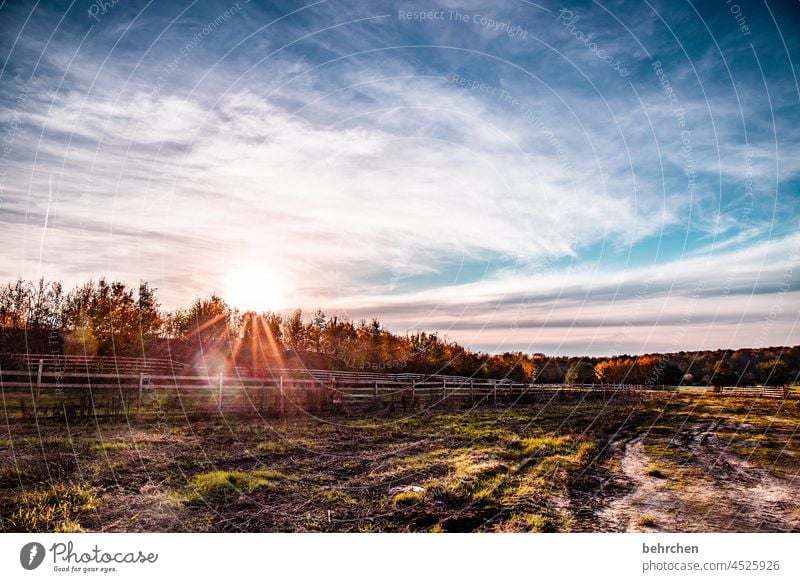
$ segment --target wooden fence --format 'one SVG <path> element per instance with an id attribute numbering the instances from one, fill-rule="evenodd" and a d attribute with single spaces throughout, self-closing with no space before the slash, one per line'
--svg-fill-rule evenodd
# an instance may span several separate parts
<path id="1" fill-rule="evenodd" d="M 554 385 L 537 385 L 496 380 L 454 378 L 446 376 L 420 376 L 416 378 L 343 378 L 331 373 L 327 378 L 316 378 L 301 370 L 264 378 L 217 375 L 211 376 L 53 372 L 38 369 L 34 371 L 0 371 L 0 396 L 5 415 L 32 418 L 128 418 L 146 415 L 206 415 L 210 413 L 251 413 L 266 416 L 282 416 L 352 414 L 367 410 L 382 410 L 408 413 L 432 407 L 462 407 L 482 404 L 506 406 L 536 398 L 573 397 L 579 393 L 597 396 L 614 394 L 628 396 L 642 391 L 632 387 L 589 387 Z"/>
<path id="2" fill-rule="evenodd" d="M 641 396 L 664 390 L 695 390 L 711 392 L 710 388 L 626 385 L 587 385 L 535 384 L 455 376 L 412 374 L 387 374 L 299 369 L 273 369 L 258 377 L 230 374 L 152 373 L 151 361 L 131 359 L 121 363 L 140 372 L 136 373 L 106 372 L 105 361 L 98 366 L 96 358 L 84 363 L 84 371 L 76 371 L 76 366 L 60 366 L 58 361 L 41 359 L 31 360 L 27 370 L 0 370 L 0 397 L 6 418 L 13 416 L 45 418 L 127 418 L 145 415 L 206 415 L 210 413 L 250 413 L 269 416 L 352 414 L 366 409 L 394 411 L 407 413 L 433 407 L 462 407 L 483 404 L 506 406 L 538 399 Z M 756 386 L 723 387 L 718 393 L 722 395 L 773 397 L 790 397 L 788 389 Z"/>
<path id="3" fill-rule="evenodd" d="M 682 386 L 676 388 L 682 391 L 689 392 L 695 392 L 707 394 L 714 394 L 734 396 L 749 396 L 758 397 L 785 398 L 789 397 L 794 393 L 791 387 L 761 386 L 728 386 L 715 388 L 710 386 Z"/>

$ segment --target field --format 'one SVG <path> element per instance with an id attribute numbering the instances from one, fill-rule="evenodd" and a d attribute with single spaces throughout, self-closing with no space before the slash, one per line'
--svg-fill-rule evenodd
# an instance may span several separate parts
<path id="1" fill-rule="evenodd" d="M 62 420 L 6 422 L 0 431 L 0 516 L 3 531 L 378 532 L 465 532 L 666 531 L 697 532 L 800 531 L 800 399 L 751 398 L 670 392 L 626 395 L 563 394 L 516 405 L 485 406 L 468 410 L 429 410 L 410 416 L 386 414 L 319 419 L 267 419 L 243 415 L 143 418 L 134 423 L 82 420 L 67 424 Z"/>

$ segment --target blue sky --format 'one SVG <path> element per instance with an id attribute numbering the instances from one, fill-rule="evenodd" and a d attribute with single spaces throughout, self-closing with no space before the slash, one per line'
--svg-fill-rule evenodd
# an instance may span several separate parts
<path id="1" fill-rule="evenodd" d="M 322 309 L 354 318 L 377 316 L 393 330 L 436 329 L 476 349 L 540 351 L 556 354 L 612 354 L 798 343 L 800 120 L 800 5 L 796 2 L 383 2 L 119 2 L 9 3 L 0 7 L 0 117 L 3 146 L 0 173 L 0 277 L 57 278 L 71 284 L 102 275 L 134 283 L 143 278 L 157 286 L 167 308 L 184 304 L 197 296 L 220 291 L 242 307 Z"/>

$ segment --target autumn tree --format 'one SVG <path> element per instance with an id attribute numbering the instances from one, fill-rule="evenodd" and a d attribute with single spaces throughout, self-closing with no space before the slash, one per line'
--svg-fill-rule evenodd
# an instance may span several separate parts
<path id="1" fill-rule="evenodd" d="M 307 347 L 307 330 L 303 320 L 302 310 L 298 309 L 282 321 L 282 334 L 286 348 L 296 352 L 305 351 Z"/>
<path id="2" fill-rule="evenodd" d="M 604 360 L 595 365 L 594 370 L 596 378 L 602 383 L 611 384 L 617 384 L 626 382 L 628 378 L 629 366 L 630 359 L 624 358 L 616 358 L 614 359 Z"/>
<path id="3" fill-rule="evenodd" d="M 567 384 L 591 384 L 596 381 L 595 368 L 590 362 L 580 360 L 573 363 L 568 369 L 565 380 Z"/>

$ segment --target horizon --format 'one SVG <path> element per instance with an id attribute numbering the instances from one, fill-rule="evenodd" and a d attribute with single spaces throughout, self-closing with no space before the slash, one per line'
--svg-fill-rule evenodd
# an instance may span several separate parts
<path id="1" fill-rule="evenodd" d="M 159 304 L 161 312 L 165 315 L 189 308 L 194 302 L 210 298 L 214 296 L 218 297 L 235 313 L 242 316 L 252 312 L 259 317 L 271 314 L 279 314 L 282 318 L 301 310 L 304 322 L 312 322 L 317 312 L 321 311 L 329 322 L 333 317 L 356 324 L 378 321 L 383 329 L 393 334 L 402 336 L 421 332 L 438 334 L 445 341 L 456 341 L 446 333 L 436 330 L 410 329 L 388 329 L 378 315 L 371 315 L 355 319 L 337 312 L 330 312 L 319 306 L 311 311 L 296 307 L 268 310 L 242 309 L 228 302 L 225 296 L 214 292 L 196 296 L 191 302 L 171 308 L 165 308 Z M 688 353 L 705 351 L 712 352 L 724 351 L 732 353 L 745 350 L 777 350 L 791 349 L 800 345 L 783 344 L 781 345 L 741 346 L 732 347 L 693 349 L 678 349 L 667 351 L 622 352 L 586 354 L 547 353 L 540 350 L 521 352 L 528 355 L 542 354 L 548 358 L 580 358 L 597 359 L 623 357 L 637 357 L 657 355 L 669 355 L 684 352 Z M 456 342 L 469 351 L 476 353 L 485 353 L 489 355 L 501 355 L 504 351 L 492 352 L 476 349 L 472 346 Z M 108 283 L 122 282 L 129 290 L 134 291 L 138 287 L 123 281 L 115 281 L 100 275 L 97 280 L 104 280 Z M 158 289 L 150 286 L 158 300 Z M 95 280 L 91 279 L 83 284 L 93 284 Z M 65 295 L 77 287 L 64 290 Z M 34 285 L 39 282 L 25 281 L 25 283 Z M 45 280 L 45 284 L 59 283 Z M 505 352 L 514 352 L 520 350 L 505 350 Z M 150 284 L 146 280 L 139 284 Z M 0 282 L 0 286 L 11 283 Z"/>
<path id="2" fill-rule="evenodd" d="M 318 307 L 355 321 L 377 317 L 388 330 L 437 332 L 476 352 L 523 351 L 569 358 L 800 345 L 798 271 L 800 264 L 800 134 L 800 86 L 793 64 L 800 62 L 799 5 L 779 4 L 737 17 L 726 3 L 687 9 L 664 2 L 637 6 L 511 2 L 317 3 L 302 7 L 242 1 L 151 4 L 78 2 L 66 12 L 42 2 L 35 7 L 3 6 L 2 19 L 0 210 L 5 245 L 0 245 L 0 280 L 60 280 L 67 290 L 87 280 L 149 281 L 168 311 L 214 293 L 242 310 L 313 313 Z"/>

